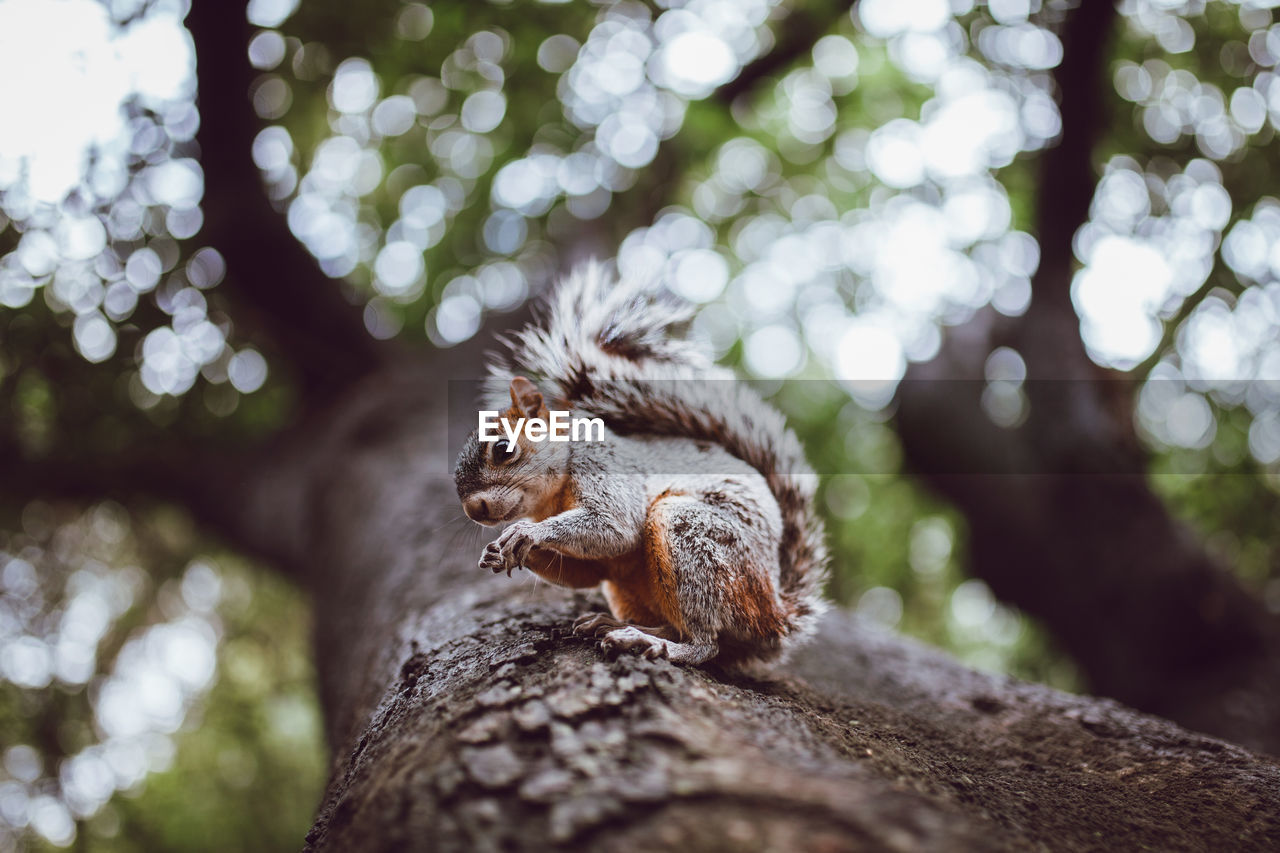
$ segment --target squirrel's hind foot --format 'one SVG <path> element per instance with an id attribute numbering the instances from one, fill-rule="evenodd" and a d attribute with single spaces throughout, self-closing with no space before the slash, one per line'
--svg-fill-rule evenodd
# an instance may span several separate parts
<path id="1" fill-rule="evenodd" d="M 627 651 L 651 660 L 663 658 L 679 664 L 696 665 L 711 659 L 718 653 L 718 645 L 713 641 L 680 642 L 650 633 L 645 629 L 631 625 L 605 631 L 600 641 L 601 648 L 608 653 Z"/>
<path id="2" fill-rule="evenodd" d="M 627 627 L 627 623 L 620 621 L 606 613 L 587 613 L 577 618 L 573 624 L 573 632 L 576 636 L 587 637 L 597 637 L 610 630 Z"/>
<path id="3" fill-rule="evenodd" d="M 646 659 L 666 658 L 676 663 L 696 665 L 711 659 L 719 652 L 718 644 L 713 641 L 680 642 L 680 633 L 670 625 L 651 627 L 639 626 L 625 622 L 605 613 L 587 613 L 574 621 L 573 632 L 576 636 L 598 638 L 601 649 L 608 654 L 627 652 L 637 654 Z"/>
<path id="4" fill-rule="evenodd" d="M 677 641 L 681 639 L 679 632 L 670 625 L 661 625 L 649 627 L 621 620 L 607 613 L 589 613 L 577 618 L 573 624 L 573 633 L 577 636 L 598 638 L 614 630 L 632 628 L 649 635 L 666 640 Z"/>
<path id="5" fill-rule="evenodd" d="M 604 631 L 599 644 L 607 654 L 625 651 L 637 654 L 646 659 L 669 658 L 669 642 L 661 638 L 647 633 L 635 626 L 626 626 Z"/>

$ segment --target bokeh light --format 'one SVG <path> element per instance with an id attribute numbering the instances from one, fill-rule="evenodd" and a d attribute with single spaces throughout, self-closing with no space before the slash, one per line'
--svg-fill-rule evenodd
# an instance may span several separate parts
<path id="1" fill-rule="evenodd" d="M 30 744 L 8 744 L 2 758 L 7 781 L 0 781 L 0 811 L 12 829 L 0 831 L 0 842 L 9 850 L 25 827 L 55 846 L 68 846 L 76 839 L 77 823 L 93 817 L 118 791 L 137 791 L 148 774 L 169 768 L 174 752 L 172 737 L 182 727 L 192 706 L 202 700 L 215 675 L 221 626 L 216 614 L 221 586 L 217 569 L 207 562 L 192 562 L 176 584 L 160 590 L 161 620 L 130 632 L 117 649 L 111 640 L 153 593 L 145 572 L 119 560 L 127 547 L 128 519 L 118 507 L 104 503 L 57 531 L 59 542 L 35 540 L 30 533 L 0 540 L 0 683 L 50 697 L 54 691 L 72 696 L 88 690 L 92 703 L 92 738 L 49 765 Z M 38 533 L 46 523 L 33 517 L 27 529 Z"/>

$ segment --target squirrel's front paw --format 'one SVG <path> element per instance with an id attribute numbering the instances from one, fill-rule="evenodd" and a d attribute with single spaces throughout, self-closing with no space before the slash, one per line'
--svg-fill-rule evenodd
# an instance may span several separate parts
<path id="1" fill-rule="evenodd" d="M 496 542 L 490 542 L 486 547 L 479 562 L 479 567 L 497 573 L 503 570 L 503 561 L 501 552 Z"/>
<path id="2" fill-rule="evenodd" d="M 509 577 L 513 570 L 523 566 L 531 548 L 538 544 L 535 523 L 526 521 L 517 521 L 504 530 L 497 539 L 487 545 L 479 564 L 481 568 L 485 568 L 497 573 L 505 570 Z"/>

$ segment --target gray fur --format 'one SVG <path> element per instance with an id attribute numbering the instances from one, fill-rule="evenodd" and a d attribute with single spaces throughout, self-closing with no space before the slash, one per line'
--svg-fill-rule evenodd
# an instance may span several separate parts
<path id="1" fill-rule="evenodd" d="M 724 594 L 726 580 L 744 564 L 764 571 L 777 589 L 787 621 L 783 634 L 767 648 L 737 648 L 740 657 L 772 658 L 788 643 L 809 634 L 824 605 L 820 593 L 827 571 L 822 525 L 811 507 L 816 480 L 783 416 L 693 344 L 668 337 L 668 327 L 689 317 L 690 308 L 661 299 L 648 282 L 614 282 L 599 265 L 588 265 L 568 277 L 554 293 L 544 322 L 506 338 L 507 353 L 493 357 L 486 389 L 492 406 L 518 374 L 533 378 L 554 409 L 567 407 L 604 420 L 610 429 L 606 442 L 564 445 L 564 460 L 540 459 L 539 465 L 561 465 L 579 498 L 576 508 L 538 523 L 517 521 L 490 547 L 504 566 L 537 545 L 588 558 L 622 553 L 636 545 L 652 501 L 671 490 L 685 497 L 664 499 L 651 509 L 682 532 L 671 551 L 676 565 L 678 603 L 689 635 L 682 644 L 659 637 L 637 640 L 634 629 L 611 628 L 601 636 L 605 644 L 696 663 L 714 656 L 722 643 L 736 646 L 738 615 Z M 484 469 L 469 438 L 457 471 L 460 497 L 483 485 Z M 703 443 L 695 453 L 688 439 Z"/>

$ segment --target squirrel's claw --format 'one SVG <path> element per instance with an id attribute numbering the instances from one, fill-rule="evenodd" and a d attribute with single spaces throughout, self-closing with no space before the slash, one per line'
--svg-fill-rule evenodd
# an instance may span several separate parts
<path id="1" fill-rule="evenodd" d="M 600 641 L 600 646 L 607 653 L 626 651 L 638 654 L 646 659 L 653 660 L 669 657 L 667 645 L 667 641 L 647 633 L 634 626 L 626 626 L 606 631 Z"/>
<path id="2" fill-rule="evenodd" d="M 605 613 L 589 613 L 577 618 L 573 624 L 573 632 L 576 636 L 587 637 L 597 637 L 608 631 L 626 627 L 626 623 L 620 621 Z"/>
<path id="3" fill-rule="evenodd" d="M 659 639 L 656 644 L 649 645 L 640 655 L 645 659 L 651 660 L 664 659 L 668 659 L 669 655 L 667 643 Z"/>
<path id="4" fill-rule="evenodd" d="M 502 572 L 503 566 L 503 559 L 500 551 L 495 542 L 491 542 L 486 547 L 478 564 L 481 569 L 488 569 L 494 573 Z"/>
<path id="5" fill-rule="evenodd" d="M 523 568 L 525 559 L 532 546 L 532 541 L 529 537 L 518 532 L 514 535 L 509 535 L 511 528 L 497 539 L 487 544 L 479 563 L 480 568 L 489 570 L 495 574 L 505 571 L 509 578 L 514 570 Z"/>
<path id="6" fill-rule="evenodd" d="M 534 526 L 528 522 L 520 521 L 513 524 L 501 533 L 497 539 L 488 544 L 480 563 L 482 567 L 489 568 L 496 574 L 505 570 L 509 578 L 512 571 L 523 567 L 528 554 L 535 544 L 535 537 L 531 535 L 530 528 Z"/>

